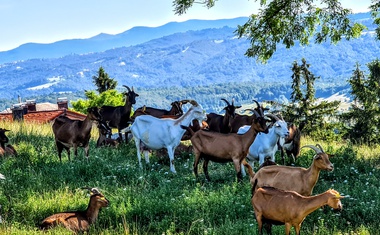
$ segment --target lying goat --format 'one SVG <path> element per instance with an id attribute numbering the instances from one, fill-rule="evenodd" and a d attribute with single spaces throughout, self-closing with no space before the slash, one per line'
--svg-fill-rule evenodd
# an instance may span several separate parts
<path id="1" fill-rule="evenodd" d="M 63 212 L 52 215 L 44 219 L 41 223 L 39 227 L 43 230 L 52 228 L 61 225 L 70 230 L 76 233 L 80 233 L 85 232 L 89 230 L 91 224 L 92 224 L 97 220 L 100 208 L 104 207 L 108 207 L 109 202 L 100 191 L 96 188 L 88 188 L 90 191 L 90 200 L 87 209 L 83 211 Z"/>
<path id="2" fill-rule="evenodd" d="M 272 162 L 275 162 L 275 154 L 277 150 L 277 144 L 280 138 L 285 138 L 290 134 L 287 127 L 287 123 L 283 120 L 272 114 L 265 115 L 273 119 L 274 123 L 269 129 L 267 134 L 263 133 L 259 133 L 256 138 L 252 144 L 249 148 L 249 152 L 247 156 L 248 161 L 253 168 L 253 161 L 259 161 L 259 165 L 263 164 L 266 158 L 270 158 Z M 244 126 L 239 129 L 238 134 L 242 134 L 246 132 L 249 126 Z M 245 173 L 243 169 L 243 176 Z"/>
<path id="3" fill-rule="evenodd" d="M 171 103 L 171 109 L 169 110 L 161 109 L 150 107 L 148 107 L 144 106 L 137 109 L 132 117 L 133 121 L 137 116 L 142 115 L 147 115 L 145 114 L 151 115 L 155 117 L 160 118 L 165 115 L 174 115 L 179 117 L 179 116 L 183 115 L 182 105 L 187 103 L 189 101 L 187 100 L 183 100 L 179 101 L 175 101 Z"/>
<path id="4" fill-rule="evenodd" d="M 0 151 L 0 156 L 6 156 L 4 155 L 12 156 L 16 156 L 17 154 L 17 152 L 14 147 L 10 144 L 4 145 L 9 142 L 9 140 L 5 133 L 9 131 L 11 131 L 6 129 L 0 128 L 0 146 L 1 144 Z"/>
<path id="5" fill-rule="evenodd" d="M 170 169 L 174 174 L 176 171 L 173 163 L 174 161 L 174 152 L 176 148 L 180 143 L 182 137 L 185 132 L 185 130 L 181 128 L 181 125 L 185 126 L 189 126 L 193 119 L 197 119 L 201 124 L 206 118 L 206 114 L 202 107 L 194 100 L 187 101 L 193 106 L 188 111 L 180 117 L 176 119 L 166 118 L 161 119 L 148 115 L 137 116 L 132 125 L 122 130 L 122 132 L 127 132 L 131 131 L 134 137 L 137 151 L 137 155 L 140 167 L 142 167 L 141 160 L 141 148 L 143 149 L 146 162 L 149 163 L 149 153 L 147 149 L 157 150 L 163 148 L 167 149 L 170 161 Z"/>
<path id="6" fill-rule="evenodd" d="M 250 129 L 245 133 L 241 135 L 234 133 L 223 134 L 223 133 L 208 131 L 197 131 L 191 138 L 195 156 L 194 167 L 194 173 L 197 178 L 198 176 L 198 164 L 200 159 L 204 159 L 203 168 L 206 179 L 210 180 L 208 173 L 208 164 L 210 160 L 216 162 L 224 163 L 227 162 L 233 162 L 237 175 L 238 181 L 242 180 L 241 164 L 243 163 L 249 168 L 251 167 L 246 163 L 245 158 L 247 156 L 249 147 L 255 139 L 259 132 L 268 133 L 268 128 L 266 124 L 266 120 L 264 116 L 263 112 L 260 108 L 258 112 L 254 111 L 255 118 L 252 123 Z M 247 170 L 252 171 L 252 168 Z"/>
<path id="7" fill-rule="evenodd" d="M 61 155 L 64 148 L 67 152 L 69 161 L 70 161 L 70 148 L 73 147 L 74 149 L 75 156 L 77 156 L 77 147 L 83 147 L 85 151 L 86 158 L 88 158 L 89 152 L 89 141 L 91 136 L 92 122 L 95 121 L 101 122 L 101 116 L 97 107 L 88 108 L 88 113 L 85 120 L 73 120 L 67 117 L 62 115 L 56 118 L 52 126 L 59 157 L 61 163 Z"/>
<path id="8" fill-rule="evenodd" d="M 299 235 L 302 223 L 306 217 L 308 215 L 322 206 L 327 205 L 335 209 L 342 210 L 342 205 L 340 199 L 344 198 L 336 191 L 331 189 L 321 194 L 314 196 L 303 196 L 293 191 L 287 191 L 265 186 L 257 189 L 251 200 L 258 226 L 259 234 L 262 234 L 262 230 L 263 224 L 269 223 L 278 225 L 285 224 L 285 234 L 289 235 L 291 227 L 294 226 L 297 235 Z M 269 227 L 265 227 L 268 234 L 272 234 L 270 225 Z"/>
<path id="9" fill-rule="evenodd" d="M 278 165 L 264 167 L 257 171 L 251 179 L 252 186 L 257 179 L 258 181 L 257 188 L 264 186 L 270 186 L 285 190 L 294 191 L 302 195 L 306 196 L 310 196 L 317 181 L 321 170 L 333 171 L 334 168 L 332 164 L 329 159 L 331 155 L 324 152 L 321 146 L 317 144 L 318 147 L 312 145 L 308 145 L 301 147 L 303 148 L 308 147 L 314 150 L 317 154 L 313 157 L 313 161 L 311 165 L 308 169 L 301 167 L 282 166 Z M 257 187 L 253 187 L 252 190 L 255 191 Z"/>

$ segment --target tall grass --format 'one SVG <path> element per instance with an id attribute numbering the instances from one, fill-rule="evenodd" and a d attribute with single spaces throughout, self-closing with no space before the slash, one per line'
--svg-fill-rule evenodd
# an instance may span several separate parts
<path id="1" fill-rule="evenodd" d="M 137 162 L 136 152 L 133 142 L 114 148 L 94 148 L 98 130 L 94 128 L 90 145 L 90 156 L 88 160 L 84 157 L 83 149 L 79 149 L 79 157 L 72 157 L 71 163 L 67 159 L 67 155 L 63 154 L 62 163 L 59 162 L 52 132 L 51 125 L 8 123 L 0 123 L 0 127 L 10 129 L 8 137 L 19 153 L 16 158 L 6 157 L 0 160 L 0 172 L 6 176 L 6 180 L 0 181 L 0 213 L 2 221 L 0 225 L 0 234 L 70 234 L 66 229 L 58 228 L 44 233 L 37 229 L 38 224 L 46 217 L 56 212 L 85 209 L 89 200 L 89 193 L 79 188 L 85 186 L 98 187 L 111 202 L 110 206 L 101 211 L 98 220 L 91 229 L 91 234 L 248 234 L 257 234 L 257 226 L 250 200 L 250 182 L 246 177 L 241 185 L 236 183 L 236 175 L 232 164 L 211 163 L 209 167 L 211 182 L 206 182 L 201 169 L 199 179 L 195 179 L 192 170 L 193 158 L 186 155 L 176 156 L 175 163 L 177 175 L 170 173 L 168 158 L 151 157 L 151 165 L 140 169 Z M 326 208 L 318 210 L 307 217 L 302 226 L 302 233 L 307 234 L 378 234 L 379 228 L 380 202 L 379 198 L 380 174 L 379 146 L 355 146 L 348 143 L 331 143 L 319 142 L 327 152 L 335 154 L 331 160 L 335 166 L 334 172 L 322 172 L 313 193 L 321 193 L 330 188 L 334 188 L 347 197 L 343 200 L 344 210 L 338 213 Z M 311 163 L 314 152 L 308 149 L 302 149 L 301 157 L 297 160 L 296 165 L 308 167 Z M 274 226 L 273 234 L 284 234 L 284 226 Z M 317 144 L 311 138 L 304 138 L 302 144 Z"/>

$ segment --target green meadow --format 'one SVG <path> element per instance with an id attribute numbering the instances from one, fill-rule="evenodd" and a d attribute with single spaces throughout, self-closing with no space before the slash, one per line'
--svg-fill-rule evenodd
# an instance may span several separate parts
<path id="1" fill-rule="evenodd" d="M 89 160 L 84 157 L 83 149 L 79 149 L 79 155 L 69 162 L 65 151 L 60 164 L 55 145 L 51 125 L 45 124 L 0 123 L 0 127 L 12 130 L 6 133 L 11 143 L 18 151 L 18 157 L 3 157 L 0 161 L 0 172 L 7 178 L 0 181 L 0 234 L 72 234 L 62 227 L 43 232 L 38 230 L 38 224 L 47 216 L 62 211 L 85 210 L 89 200 L 89 192 L 80 188 L 86 186 L 99 188 L 110 202 L 110 207 L 101 209 L 97 222 L 91 227 L 90 234 L 156 234 L 160 235 L 183 234 L 215 234 L 222 235 L 245 234 L 258 234 L 253 211 L 250 201 L 251 191 L 248 176 L 239 185 L 236 181 L 236 173 L 232 164 L 209 163 L 210 182 L 206 182 L 200 166 L 200 176 L 197 180 L 192 171 L 193 155 L 184 153 L 175 157 L 176 174 L 170 173 L 168 157 L 158 157 L 152 152 L 150 165 L 146 165 L 143 158 L 143 169 L 139 167 L 133 141 L 115 148 L 106 147 L 96 148 L 95 145 L 98 134 L 96 127 L 92 131 Z M 323 142 L 304 137 L 301 144 L 321 144 L 325 151 L 335 155 L 330 159 L 335 167 L 334 172 L 322 172 L 312 194 L 318 194 L 332 188 L 344 195 L 342 212 L 335 212 L 330 207 L 321 208 L 306 217 L 301 229 L 302 234 L 334 235 L 353 234 L 380 234 L 380 197 L 379 193 L 380 183 L 380 146 L 359 145 L 343 142 Z M 314 151 L 305 147 L 296 162 L 297 166 L 310 167 Z M 274 234 L 284 234 L 284 226 L 274 226 L 273 230 Z"/>

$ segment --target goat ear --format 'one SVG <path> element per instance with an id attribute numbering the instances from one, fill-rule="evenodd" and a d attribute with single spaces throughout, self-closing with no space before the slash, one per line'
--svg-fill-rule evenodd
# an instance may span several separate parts
<path id="1" fill-rule="evenodd" d="M 243 106 L 235 106 L 236 109 L 238 109 L 242 107 Z"/>
<path id="2" fill-rule="evenodd" d="M 334 155 L 336 154 L 327 154 L 329 158 L 332 157 L 336 156 Z"/>

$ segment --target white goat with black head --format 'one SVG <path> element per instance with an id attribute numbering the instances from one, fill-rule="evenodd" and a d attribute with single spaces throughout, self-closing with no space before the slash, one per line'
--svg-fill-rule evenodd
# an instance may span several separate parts
<path id="1" fill-rule="evenodd" d="M 146 163 L 149 163 L 149 155 L 148 149 L 156 150 L 164 148 L 167 149 L 170 161 L 170 169 L 174 174 L 176 171 L 173 163 L 174 161 L 174 152 L 176 148 L 180 143 L 182 137 L 186 130 L 180 127 L 183 126 L 189 126 L 192 122 L 193 119 L 197 119 L 200 123 L 207 118 L 205 110 L 194 100 L 187 101 L 192 105 L 189 110 L 180 117 L 176 119 L 166 118 L 161 119 L 148 115 L 143 115 L 136 117 L 132 125 L 122 130 L 122 132 L 127 132 L 131 131 L 134 137 L 137 151 L 137 155 L 140 166 L 142 168 L 141 159 L 141 148 L 144 151 Z"/>
<path id="2" fill-rule="evenodd" d="M 287 127 L 287 123 L 282 119 L 281 119 L 275 115 L 271 114 L 267 114 L 266 116 L 271 118 L 274 121 L 273 125 L 269 129 L 268 133 L 259 133 L 249 149 L 249 152 L 247 156 L 248 161 L 253 168 L 253 161 L 259 161 L 259 165 L 263 164 L 266 158 L 270 157 L 272 162 L 275 162 L 275 153 L 277 152 L 278 148 L 277 144 L 280 138 L 285 138 L 289 135 L 289 131 Z M 244 134 L 250 126 L 244 126 L 239 129 L 238 134 Z M 242 174 L 245 175 L 244 169 Z"/>

